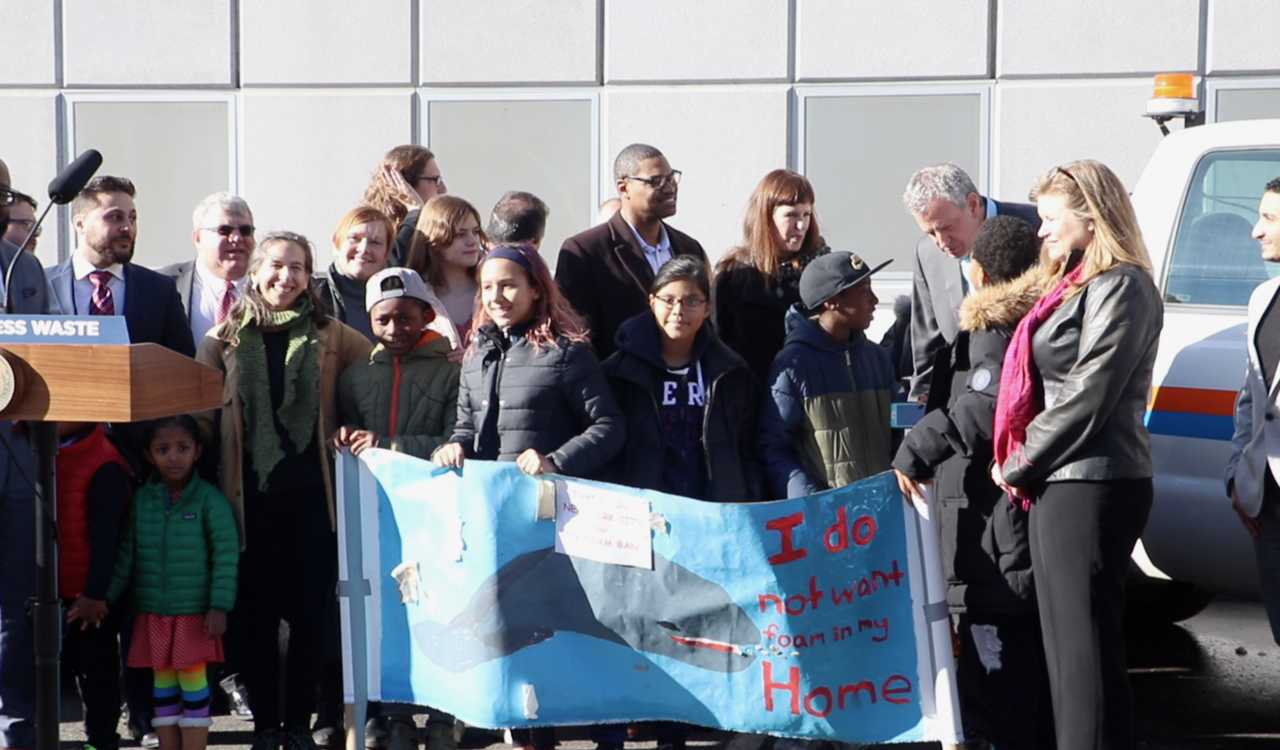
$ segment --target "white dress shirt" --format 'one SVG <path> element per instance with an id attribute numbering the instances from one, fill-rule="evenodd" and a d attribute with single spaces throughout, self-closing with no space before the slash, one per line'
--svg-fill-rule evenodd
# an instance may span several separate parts
<path id="1" fill-rule="evenodd" d="M 197 345 L 205 336 L 207 332 L 217 324 L 217 316 L 225 286 L 226 280 L 218 277 L 211 272 L 197 259 L 194 264 L 195 278 L 192 288 L 190 302 L 190 322 L 193 338 Z M 235 299 L 239 299 L 246 277 L 231 281 L 235 289 Z"/>
<path id="2" fill-rule="evenodd" d="M 112 276 L 106 287 L 111 291 L 115 315 L 124 315 L 126 287 L 123 274 L 123 264 L 117 263 L 103 269 L 97 269 L 86 259 L 78 253 L 72 256 L 73 286 L 72 300 L 75 309 L 69 312 L 75 315 L 89 315 L 91 300 L 94 289 L 93 283 L 89 278 L 90 273 L 97 270 L 108 271 Z"/>
<path id="3" fill-rule="evenodd" d="M 649 245 L 631 223 L 626 222 L 644 253 L 646 259 L 655 275 L 661 266 L 672 258 L 671 243 L 664 225 L 660 225 L 660 235 L 656 246 Z"/>

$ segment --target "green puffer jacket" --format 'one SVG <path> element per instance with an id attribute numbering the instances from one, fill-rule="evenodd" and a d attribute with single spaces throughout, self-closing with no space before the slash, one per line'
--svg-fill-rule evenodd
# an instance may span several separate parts
<path id="1" fill-rule="evenodd" d="M 380 344 L 374 348 L 366 361 L 353 364 L 341 374 L 338 389 L 338 410 L 341 424 L 373 431 L 378 435 L 377 446 L 425 459 L 451 436 L 454 428 L 459 387 L 460 366 L 447 360 L 451 345 L 447 338 L 437 337 L 418 345 L 401 357 L 394 356 Z"/>
<path id="2" fill-rule="evenodd" d="M 202 614 L 213 608 L 230 611 L 235 603 L 240 542 L 236 523 L 229 502 L 218 489 L 196 476 L 171 507 L 168 503 L 168 487 L 157 473 L 135 495 L 130 508 L 129 520 L 122 537 L 113 579 L 107 595 L 109 602 L 115 602 L 132 582 L 139 611 L 161 615 Z"/>

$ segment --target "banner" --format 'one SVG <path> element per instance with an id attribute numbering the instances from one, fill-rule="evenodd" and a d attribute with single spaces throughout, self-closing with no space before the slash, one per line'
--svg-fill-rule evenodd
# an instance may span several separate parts
<path id="1" fill-rule="evenodd" d="M 356 458 L 344 451 L 339 460 L 340 565 L 347 700 L 361 707 L 365 699 L 422 704 L 447 710 L 468 724 L 486 727 L 569 725 L 665 719 L 733 730 L 858 742 L 959 740 L 948 627 L 940 580 L 927 581 L 922 554 L 937 555 L 936 530 L 925 531 L 889 473 L 806 498 L 753 504 L 713 504 L 654 492 L 559 477 L 529 477 L 511 463 L 468 461 L 461 471 L 446 471 L 403 454 L 373 449 Z"/>

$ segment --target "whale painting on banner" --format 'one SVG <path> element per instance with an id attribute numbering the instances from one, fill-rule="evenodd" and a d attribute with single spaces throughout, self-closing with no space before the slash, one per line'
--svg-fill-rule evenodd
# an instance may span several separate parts
<path id="1" fill-rule="evenodd" d="M 357 457 L 339 455 L 341 584 L 347 700 L 361 706 L 364 699 L 422 704 L 451 712 L 470 725 L 493 727 L 568 725 L 664 719 L 734 730 L 859 742 L 958 740 L 950 650 L 940 586 L 923 562 L 932 544 L 936 564 L 936 529 L 905 503 L 889 473 L 810 497 L 755 504 L 720 504 L 558 476 L 528 477 L 513 464 L 470 461 L 458 472 L 399 454 L 374 448 Z"/>

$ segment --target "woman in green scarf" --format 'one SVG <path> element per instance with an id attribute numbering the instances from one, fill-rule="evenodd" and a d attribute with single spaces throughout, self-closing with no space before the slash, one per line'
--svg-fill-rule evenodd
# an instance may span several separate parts
<path id="1" fill-rule="evenodd" d="M 308 727 L 318 676 L 325 610 L 334 595 L 337 561 L 331 467 L 324 440 L 336 427 L 336 383 L 343 368 L 366 357 L 371 345 L 360 333 L 325 314 L 311 286 L 313 254 L 307 238 L 282 231 L 262 238 L 250 257 L 246 287 L 224 323 L 212 330 L 200 345 L 196 359 L 225 372 L 223 403 L 215 432 L 220 450 L 220 483 L 236 514 L 243 546 L 236 623 L 240 631 L 241 661 L 255 723 L 253 750 L 316 750 Z M 278 629 L 282 618 L 291 624 L 284 674 L 284 710 L 280 711 Z M 213 431 L 215 411 L 202 414 L 204 427 Z"/>

